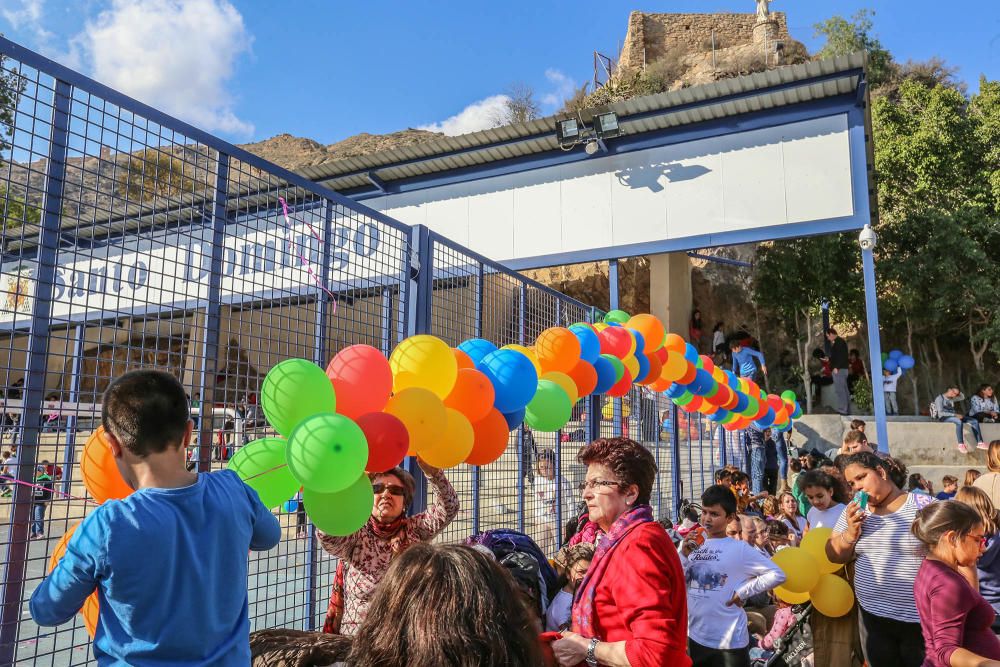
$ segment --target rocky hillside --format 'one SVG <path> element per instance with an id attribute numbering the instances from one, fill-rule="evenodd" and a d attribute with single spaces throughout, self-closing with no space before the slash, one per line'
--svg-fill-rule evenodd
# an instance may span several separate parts
<path id="1" fill-rule="evenodd" d="M 363 133 L 349 137 L 341 141 L 325 146 L 311 139 L 282 134 L 262 141 L 240 146 L 252 153 L 286 168 L 295 170 L 333 160 L 349 158 L 426 142 L 441 138 L 444 134 L 414 129 L 408 129 L 382 135 Z"/>

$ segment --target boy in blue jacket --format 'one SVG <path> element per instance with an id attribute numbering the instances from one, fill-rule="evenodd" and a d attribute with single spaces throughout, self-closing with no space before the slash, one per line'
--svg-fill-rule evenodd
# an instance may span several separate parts
<path id="1" fill-rule="evenodd" d="M 118 470 L 135 492 L 122 500 L 109 500 L 89 514 L 68 543 L 65 556 L 31 596 L 30 611 L 35 622 L 45 627 L 69 621 L 96 588 L 101 609 L 93 649 L 99 665 L 248 665 L 250 661 L 247 580 L 247 551 L 274 548 L 281 536 L 278 520 L 234 472 L 196 473 L 185 469 L 185 449 L 193 430 L 184 389 L 174 376 L 159 371 L 141 370 L 125 374 L 110 385 L 103 397 L 102 421 Z"/>

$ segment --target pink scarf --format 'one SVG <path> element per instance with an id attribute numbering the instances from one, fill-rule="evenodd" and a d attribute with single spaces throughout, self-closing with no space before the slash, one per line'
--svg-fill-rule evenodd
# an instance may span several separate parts
<path id="1" fill-rule="evenodd" d="M 604 538 L 597 547 L 591 565 L 577 591 L 572 611 L 573 630 L 585 637 L 593 637 L 594 603 L 596 589 L 608 567 L 612 551 L 632 529 L 644 523 L 653 521 L 652 508 L 648 505 L 639 505 L 621 515 L 612 525 Z M 585 531 L 592 522 L 588 522 Z"/>

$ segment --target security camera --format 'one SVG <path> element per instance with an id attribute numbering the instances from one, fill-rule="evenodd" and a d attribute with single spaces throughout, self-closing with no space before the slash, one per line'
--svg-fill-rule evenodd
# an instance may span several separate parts
<path id="1" fill-rule="evenodd" d="M 859 236 L 859 244 L 862 250 L 872 250 L 875 248 L 877 241 L 877 237 L 875 233 L 869 225 L 865 225 Z"/>

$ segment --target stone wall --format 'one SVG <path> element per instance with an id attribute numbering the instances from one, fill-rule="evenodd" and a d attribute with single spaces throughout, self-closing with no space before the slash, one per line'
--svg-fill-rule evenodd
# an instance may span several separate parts
<path id="1" fill-rule="evenodd" d="M 714 32 L 716 49 L 754 43 L 754 29 L 757 23 L 756 14 L 649 14 L 633 10 L 630 16 L 628 30 L 618 65 L 624 68 L 639 68 L 664 56 L 667 52 L 677 49 L 686 53 L 711 51 Z M 770 38 L 785 40 L 789 39 L 786 16 L 784 12 L 771 12 L 772 27 Z"/>

